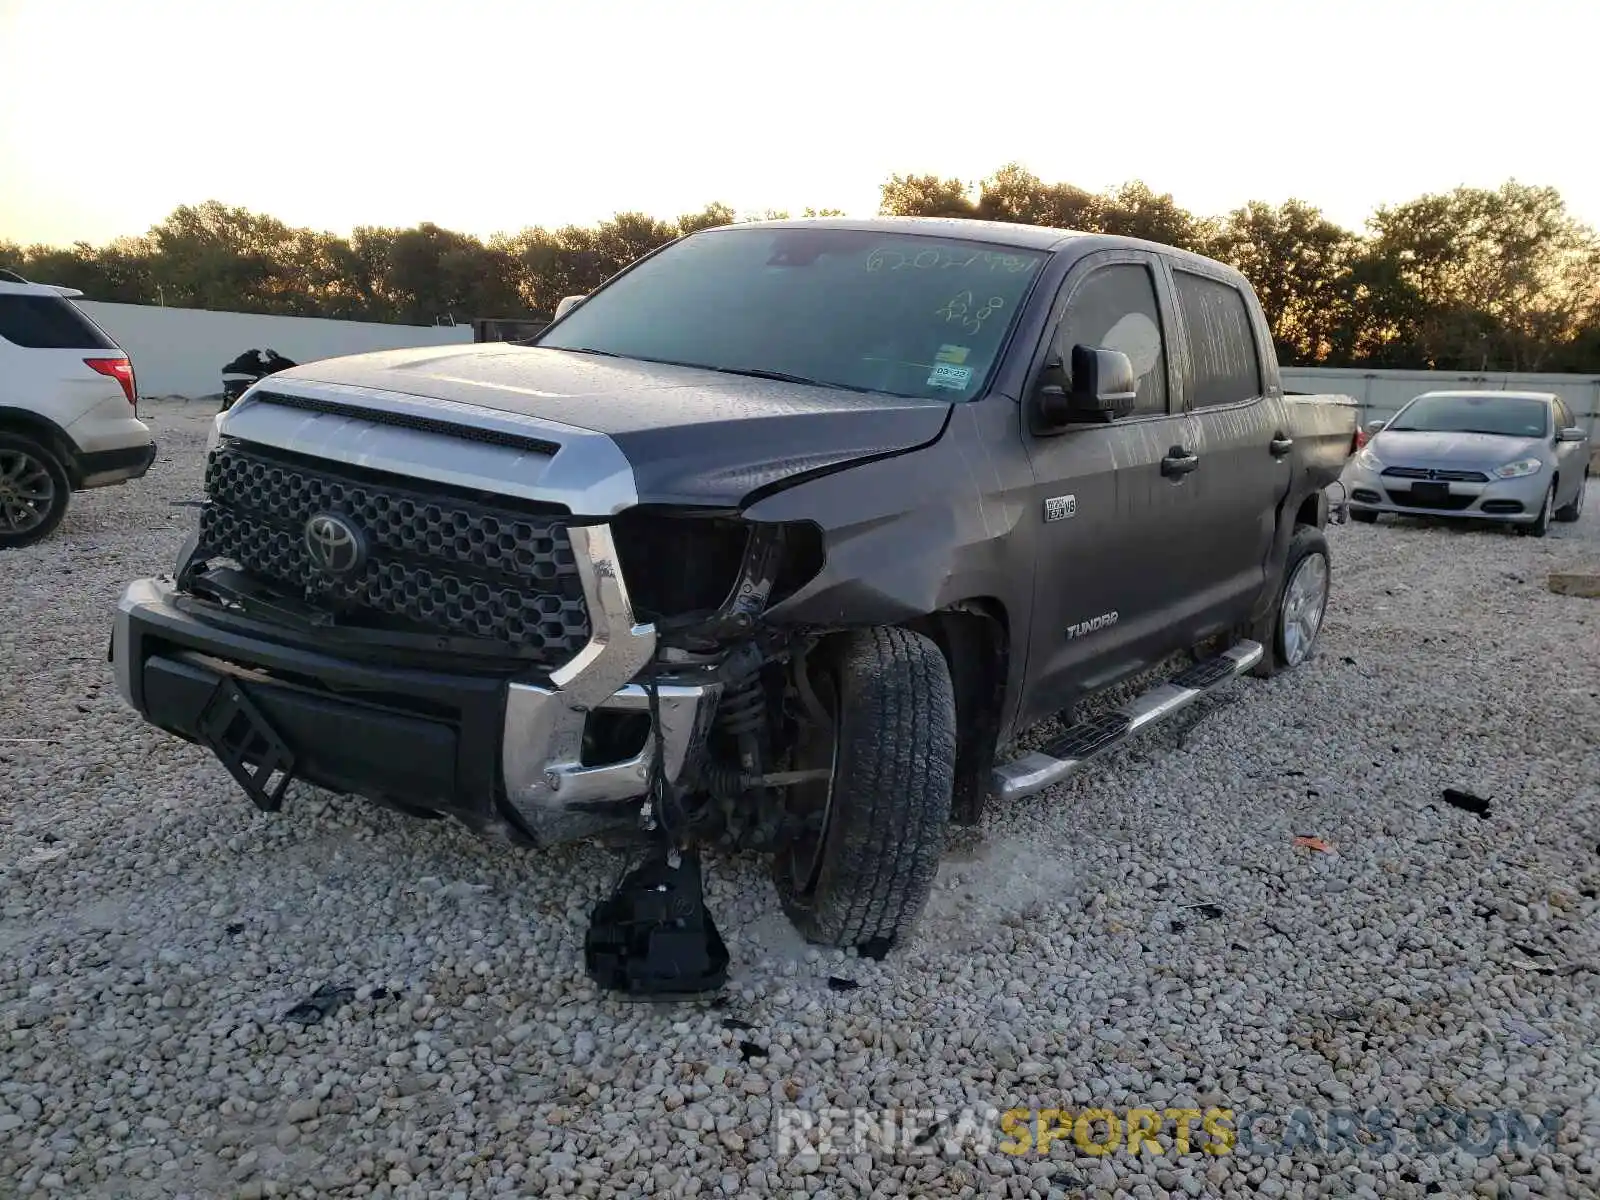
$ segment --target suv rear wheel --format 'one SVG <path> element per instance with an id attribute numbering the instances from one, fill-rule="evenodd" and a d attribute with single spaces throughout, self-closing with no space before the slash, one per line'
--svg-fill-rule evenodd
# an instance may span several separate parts
<path id="1" fill-rule="evenodd" d="M 928 900 L 941 856 L 953 793 L 956 751 L 956 721 L 953 686 L 947 663 L 936 644 L 923 635 L 893 626 L 842 636 L 814 652 L 809 680 L 827 728 L 816 721 L 802 727 L 794 758 L 797 768 L 826 771 L 826 779 L 792 787 L 788 808 L 798 830 L 780 847 L 773 865 L 775 883 L 787 915 L 808 941 L 837 947 L 892 946 L 908 932 Z"/>
<path id="2" fill-rule="evenodd" d="M 28 546 L 45 538 L 59 525 L 67 509 L 71 488 L 65 469 L 57 457 L 35 441 L 17 434 L 0 431 L 0 549 L 14 549 Z"/>

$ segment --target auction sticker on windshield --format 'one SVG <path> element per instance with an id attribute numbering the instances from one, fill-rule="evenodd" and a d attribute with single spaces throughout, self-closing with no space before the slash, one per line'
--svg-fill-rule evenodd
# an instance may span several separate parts
<path id="1" fill-rule="evenodd" d="M 927 386 L 964 390 L 969 384 L 972 376 L 972 368 L 944 362 L 935 364 L 927 380 Z"/>

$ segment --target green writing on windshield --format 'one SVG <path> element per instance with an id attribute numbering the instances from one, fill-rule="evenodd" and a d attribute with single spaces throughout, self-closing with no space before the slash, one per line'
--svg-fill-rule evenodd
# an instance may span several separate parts
<path id="1" fill-rule="evenodd" d="M 992 295 L 981 303 L 975 302 L 973 291 L 967 290 L 958 294 L 936 311 L 935 315 L 943 319 L 946 323 L 959 322 L 967 332 L 975 334 L 981 331 L 984 321 L 1005 306 L 1005 298 Z"/>
<path id="2" fill-rule="evenodd" d="M 968 249 L 936 248 L 924 249 L 913 253 L 892 248 L 877 248 L 866 256 L 865 269 L 870 272 L 880 271 L 961 269 L 1018 274 L 1032 270 L 1041 261 L 1038 257 L 988 251 L 973 251 Z"/>

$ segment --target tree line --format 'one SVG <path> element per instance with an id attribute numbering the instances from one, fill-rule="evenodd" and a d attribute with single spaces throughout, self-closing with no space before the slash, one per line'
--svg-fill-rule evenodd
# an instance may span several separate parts
<path id="1" fill-rule="evenodd" d="M 896 175 L 881 186 L 884 214 L 971 217 L 1134 236 L 1199 252 L 1237 266 L 1258 291 L 1285 364 L 1468 371 L 1600 372 L 1600 234 L 1570 214 L 1556 189 L 1508 182 L 1496 189 L 1462 188 L 1376 209 L 1360 232 L 1341 227 L 1307 202 L 1251 203 L 1220 217 L 1198 217 L 1138 181 L 1100 192 L 1042 179 L 1015 163 L 974 184 L 932 175 Z M 0 264 L 33 279 L 79 288 L 91 299 L 289 315 L 425 324 L 478 317 L 547 317 L 562 296 L 586 292 L 643 254 L 688 232 L 738 221 L 734 209 L 719 203 L 669 221 L 630 211 L 590 227 L 534 228 L 485 240 L 428 223 L 409 228 L 358 226 L 348 237 L 290 226 L 274 218 L 212 201 L 180 207 L 143 236 L 62 248 L 0 241 Z"/>

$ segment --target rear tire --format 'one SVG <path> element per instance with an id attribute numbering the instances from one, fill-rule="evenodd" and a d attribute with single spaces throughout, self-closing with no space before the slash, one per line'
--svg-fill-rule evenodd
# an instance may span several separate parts
<path id="1" fill-rule="evenodd" d="M 1314 656 L 1326 613 L 1326 608 L 1331 591 L 1331 560 L 1326 539 L 1321 530 L 1309 525 L 1299 525 L 1291 540 L 1272 610 L 1256 627 L 1252 636 L 1264 646 L 1265 654 L 1252 673 L 1260 678 L 1270 678 L 1285 670 L 1300 666 Z"/>
<path id="2" fill-rule="evenodd" d="M 956 753 L 956 715 L 949 667 L 935 642 L 920 634 L 892 626 L 841 636 L 829 667 L 816 681 L 817 698 L 833 717 L 833 734 L 820 749 L 832 761 L 829 785 L 794 789 L 790 802 L 821 809 L 821 828 L 782 845 L 773 864 L 774 879 L 786 914 L 809 942 L 837 947 L 872 946 L 880 952 L 905 938 L 928 901 L 941 856 L 952 803 Z"/>
<path id="3" fill-rule="evenodd" d="M 65 467 L 54 453 L 32 439 L 0 430 L 0 550 L 22 548 L 40 541 L 49 536 L 61 522 L 68 508 L 71 486 Z"/>
<path id="4" fill-rule="evenodd" d="M 1555 511 L 1553 519 L 1565 523 L 1570 523 L 1578 521 L 1581 515 L 1584 502 L 1587 484 L 1587 470 L 1580 477 L 1580 481 L 1576 495 L 1571 503 Z"/>

